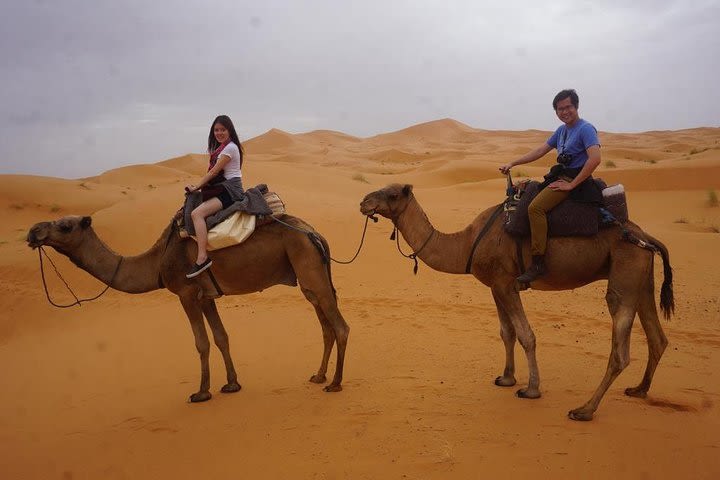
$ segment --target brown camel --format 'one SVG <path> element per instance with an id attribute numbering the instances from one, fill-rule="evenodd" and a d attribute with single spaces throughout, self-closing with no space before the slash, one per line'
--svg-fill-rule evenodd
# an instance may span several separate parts
<path id="1" fill-rule="evenodd" d="M 210 327 L 216 344 L 223 356 L 227 373 L 227 383 L 220 391 L 227 393 L 241 390 L 230 354 L 228 337 L 213 299 L 202 292 L 209 291 L 215 292 L 206 273 L 192 280 L 184 277 L 196 257 L 196 244 L 192 239 L 181 238 L 174 220 L 150 249 L 137 256 L 123 257 L 112 251 L 96 234 L 92 227 L 90 217 L 68 216 L 53 222 L 44 222 L 34 225 L 28 233 L 27 242 L 33 248 L 47 245 L 67 256 L 78 266 L 114 289 L 130 293 L 142 293 L 165 288 L 177 295 L 189 319 L 200 358 L 201 376 L 199 391 L 190 396 L 191 403 L 210 400 L 209 341 L 203 318 L 203 314 Z M 338 308 L 330 271 L 328 243 L 300 218 L 284 215 L 279 217 L 286 225 L 273 223 L 260 227 L 242 244 L 211 252 L 213 263 L 212 271 L 222 292 L 227 295 L 247 294 L 280 284 L 295 286 L 299 282 L 302 292 L 314 308 L 322 327 L 324 350 L 319 370 L 309 380 L 314 383 L 325 383 L 328 362 L 334 343 L 337 343 L 337 360 L 334 379 L 323 389 L 328 392 L 340 392 L 349 328 Z"/>
<path id="2" fill-rule="evenodd" d="M 500 219 L 489 222 L 495 207 L 484 211 L 464 230 L 448 235 L 435 229 L 414 196 L 411 185 L 394 184 L 367 195 L 360 204 L 360 211 L 367 216 L 378 214 L 390 219 L 419 258 L 431 268 L 447 273 L 464 274 L 469 261 L 472 275 L 491 289 L 500 322 L 500 334 L 505 346 L 506 355 L 504 373 L 495 379 L 495 385 L 506 387 L 516 385 L 514 347 L 516 338 L 525 351 L 529 372 L 528 386 L 517 391 L 517 397 L 534 399 L 541 396 L 539 375 L 535 352 L 536 340 L 523 308 L 520 296 L 515 286 L 515 279 L 527 266 L 521 270 L 518 265 L 515 239 L 504 232 Z M 639 385 L 625 390 L 626 395 L 644 398 L 649 390 L 656 367 L 668 343 L 659 321 L 654 298 L 653 252 L 623 239 L 621 227 L 604 228 L 595 237 L 557 237 L 549 239 L 546 257 L 549 272 L 531 285 L 535 290 L 563 290 L 572 289 L 603 279 L 608 279 L 606 299 L 613 322 L 612 349 L 605 375 L 596 391 L 584 405 L 569 412 L 569 418 L 576 420 L 591 420 L 603 396 L 613 381 L 629 363 L 629 343 L 632 324 L 637 311 L 648 340 L 649 356 L 644 376 Z M 661 290 L 660 305 L 668 319 L 674 309 L 671 268 L 667 248 L 630 221 L 624 227 L 638 238 L 655 246 L 662 256 L 664 269 L 664 280 Z M 473 245 L 480 232 L 490 222 L 490 228 L 473 250 Z M 523 245 L 525 264 L 529 258 L 529 243 L 526 239 Z"/>

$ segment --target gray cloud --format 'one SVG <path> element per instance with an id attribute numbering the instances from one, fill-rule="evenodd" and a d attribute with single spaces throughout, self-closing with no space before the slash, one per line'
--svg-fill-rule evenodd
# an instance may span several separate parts
<path id="1" fill-rule="evenodd" d="M 265 2 L 233 1 L 86 1 L 80 0 L 10 1 L 0 14 L 0 160 L 3 173 L 28 173 L 70 177 L 90 175 L 125 164 L 153 162 L 185 153 L 202 151 L 211 119 L 220 112 L 230 114 L 244 139 L 274 127 L 294 132 L 325 128 L 365 137 L 448 116 L 482 129 L 553 129 L 557 122 L 549 104 L 560 88 L 575 87 L 581 95 L 581 114 L 605 131 L 637 131 L 719 125 L 720 98 L 714 88 L 720 69 L 720 46 L 716 26 L 720 20 L 720 1 L 637 1 L 553 2 L 544 4 L 528 0 L 499 3 L 478 1 L 377 1 L 351 2 L 270 0 Z"/>

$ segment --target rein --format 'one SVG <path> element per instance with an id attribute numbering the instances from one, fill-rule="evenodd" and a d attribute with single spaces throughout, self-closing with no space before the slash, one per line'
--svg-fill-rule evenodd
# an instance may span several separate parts
<path id="1" fill-rule="evenodd" d="M 416 275 L 418 270 L 418 262 L 417 257 L 420 253 L 427 245 L 432 237 L 436 232 L 435 228 L 432 230 L 427 238 L 420 248 L 416 251 L 408 255 L 403 252 L 400 246 L 399 239 L 399 235 L 395 235 L 398 229 L 393 221 L 394 227 L 393 231 L 390 237 L 390 240 L 396 240 L 397 248 L 399 252 L 403 257 L 408 258 L 414 261 L 413 273 Z"/>
<path id="2" fill-rule="evenodd" d="M 328 255 L 323 251 L 320 252 L 324 255 L 334 262 L 341 264 L 349 264 L 353 262 L 358 256 L 363 246 L 369 220 L 372 219 L 375 223 L 379 220 L 370 214 L 366 218 L 359 246 L 355 254 L 351 259 L 347 261 L 343 261 L 335 259 Z M 273 220 L 291 229 L 304 233 L 315 243 L 315 239 L 313 237 L 315 233 L 296 227 L 281 220 L 274 216 L 270 216 Z"/>
<path id="3" fill-rule="evenodd" d="M 44 289 L 46 296 L 50 304 L 58 308 L 68 308 L 76 305 L 81 306 L 83 302 L 89 302 L 97 299 L 105 293 L 111 286 L 118 272 L 123 260 L 122 255 L 120 258 L 110 281 L 102 291 L 97 295 L 91 298 L 79 299 L 59 272 L 56 266 L 52 260 L 44 250 L 42 246 L 38 246 L 38 250 L 41 275 Z M 62 305 L 55 303 L 50 297 L 45 277 L 43 259 L 43 254 L 49 260 L 57 275 L 65 285 L 68 290 L 75 299 L 75 302 L 70 304 Z"/>

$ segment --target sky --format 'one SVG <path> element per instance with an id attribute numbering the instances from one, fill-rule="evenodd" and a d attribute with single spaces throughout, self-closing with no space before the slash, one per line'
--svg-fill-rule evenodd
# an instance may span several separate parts
<path id="1" fill-rule="evenodd" d="M 472 127 L 493 130 L 552 130 L 560 124 L 552 109 L 552 97 L 563 88 L 575 88 L 580 95 L 580 115 L 604 132 L 636 132 L 720 126 L 720 0 L 504 0 L 347 0 L 0 0 L 0 174 L 27 174 L 69 178 L 92 176 L 124 165 L 153 163 L 189 153 L 205 152 L 211 122 L 219 113 L 231 116 L 242 142 L 274 128 L 296 134 L 324 128 L 366 138 L 441 118 L 452 118 Z"/>

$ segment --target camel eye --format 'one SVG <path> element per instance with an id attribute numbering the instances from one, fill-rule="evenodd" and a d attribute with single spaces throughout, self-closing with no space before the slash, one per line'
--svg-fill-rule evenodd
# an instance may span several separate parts
<path id="1" fill-rule="evenodd" d="M 62 233 L 69 233 L 72 231 L 72 227 L 71 225 L 66 223 L 63 223 L 59 225 L 59 228 Z"/>
<path id="2" fill-rule="evenodd" d="M 390 194 L 389 196 L 389 200 L 393 201 L 397 200 L 398 196 L 397 194 Z"/>

